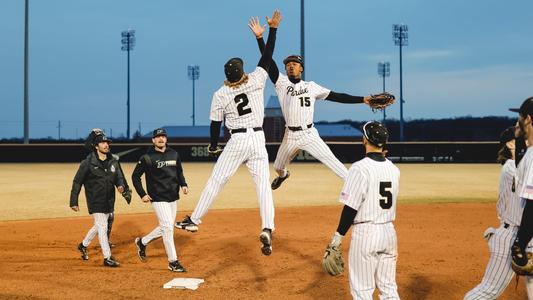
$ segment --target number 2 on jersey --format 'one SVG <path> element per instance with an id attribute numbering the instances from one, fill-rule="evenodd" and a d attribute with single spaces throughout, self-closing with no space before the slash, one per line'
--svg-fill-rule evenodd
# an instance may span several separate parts
<path id="1" fill-rule="evenodd" d="M 380 204 L 381 208 L 386 209 L 390 209 L 392 206 L 393 199 L 390 189 L 392 186 L 391 182 L 380 182 L 380 186 L 379 191 L 381 196 L 384 197 L 379 199 Z"/>
<path id="2" fill-rule="evenodd" d="M 252 112 L 251 108 L 246 106 L 249 104 L 249 100 L 246 94 L 242 93 L 243 94 L 236 95 L 234 99 L 234 100 L 237 105 L 237 109 L 239 116 L 242 116 L 248 114 Z"/>

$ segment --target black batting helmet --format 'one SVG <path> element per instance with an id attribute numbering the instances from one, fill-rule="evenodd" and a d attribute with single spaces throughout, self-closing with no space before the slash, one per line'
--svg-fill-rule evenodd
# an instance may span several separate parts
<path id="1" fill-rule="evenodd" d="M 244 74 L 243 65 L 244 64 L 242 59 L 238 57 L 234 57 L 227 61 L 225 65 L 224 66 L 224 70 L 226 77 L 229 82 L 236 82 L 240 80 Z"/>
<path id="2" fill-rule="evenodd" d="M 363 125 L 363 134 L 367 141 L 373 145 L 382 148 L 387 142 L 389 135 L 387 130 L 385 126 L 379 122 L 375 121 L 369 121 Z"/>
<path id="3" fill-rule="evenodd" d="M 299 63 L 302 67 L 303 68 L 304 66 L 302 57 L 299 55 L 289 55 L 288 57 L 283 60 L 283 64 L 285 65 L 290 62 L 294 62 Z"/>

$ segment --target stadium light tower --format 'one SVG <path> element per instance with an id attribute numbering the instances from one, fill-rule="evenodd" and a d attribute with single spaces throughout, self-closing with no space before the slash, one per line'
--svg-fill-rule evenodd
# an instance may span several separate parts
<path id="1" fill-rule="evenodd" d="M 301 51 L 300 55 L 302 58 L 302 62 L 305 66 L 305 39 L 304 20 L 304 0 L 301 0 L 301 24 Z M 301 76 L 302 76 L 302 80 L 305 80 L 305 73 L 302 73 Z"/>
<path id="2" fill-rule="evenodd" d="M 403 92 L 402 69 L 402 47 L 408 45 L 408 26 L 403 24 L 393 24 L 393 40 L 396 46 L 399 46 L 399 51 L 400 73 L 400 141 L 404 142 L 404 129 L 403 108 L 403 102 L 404 104 L 403 96 Z"/>
<path id="3" fill-rule="evenodd" d="M 135 30 L 130 29 L 121 32 L 121 37 L 122 37 L 121 41 L 122 45 L 121 50 L 123 51 L 127 51 L 127 139 L 130 139 L 130 52 L 134 47 L 136 42 L 135 35 Z"/>
<path id="4" fill-rule="evenodd" d="M 386 90 L 385 85 L 385 78 L 390 76 L 390 63 L 388 62 L 379 62 L 378 65 L 378 74 L 381 78 L 382 76 L 383 88 L 383 92 L 387 91 Z M 383 123 L 385 122 L 386 118 L 386 108 L 384 108 L 383 111 Z"/>
<path id="5" fill-rule="evenodd" d="M 28 91 L 29 85 L 28 75 L 29 59 L 28 60 L 29 45 L 29 0 L 25 0 L 25 16 L 24 39 L 24 106 L 24 113 L 23 111 L 24 119 L 24 135 L 23 144 L 29 144 L 29 95 Z"/>
<path id="6" fill-rule="evenodd" d="M 192 81 L 192 123 L 194 127 L 195 125 L 195 81 L 199 79 L 200 73 L 198 64 L 193 66 L 188 66 L 188 76 Z"/>

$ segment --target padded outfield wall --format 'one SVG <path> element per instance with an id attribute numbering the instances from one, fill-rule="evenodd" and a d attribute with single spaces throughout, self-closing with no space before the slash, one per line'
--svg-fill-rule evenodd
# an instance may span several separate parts
<path id="1" fill-rule="evenodd" d="M 387 145 L 388 157 L 395 162 L 426 163 L 488 163 L 495 162 L 498 142 L 407 142 L 405 143 L 391 143 Z M 88 152 L 84 149 L 82 144 L 31 144 L 27 145 L 15 144 L 0 144 L 0 162 L 78 162 L 87 156 Z M 169 143 L 170 147 L 178 151 L 183 162 L 197 162 L 214 161 L 214 157 L 209 157 L 205 144 L 189 143 Z M 329 146 L 335 155 L 344 163 L 351 163 L 363 157 L 363 147 L 361 143 L 343 142 L 328 142 Z M 145 153 L 150 144 L 123 144 L 115 143 L 111 146 L 112 152 L 121 156 L 121 161 L 132 162 L 137 161 L 140 156 Z M 317 160 L 303 150 L 295 157 L 295 161 L 302 162 L 313 162 Z M 267 148 L 270 160 L 274 161 L 280 143 L 268 143 Z"/>

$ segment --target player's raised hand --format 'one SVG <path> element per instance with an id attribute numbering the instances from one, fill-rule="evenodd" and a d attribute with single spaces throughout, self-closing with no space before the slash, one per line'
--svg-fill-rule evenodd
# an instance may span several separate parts
<path id="1" fill-rule="evenodd" d="M 248 25 L 252 32 L 253 32 L 257 39 L 262 38 L 264 32 L 266 27 L 266 23 L 265 25 L 261 25 L 259 21 L 259 19 L 258 17 L 252 18 L 254 17 L 250 18 Z"/>
<path id="2" fill-rule="evenodd" d="M 278 28 L 279 25 L 282 19 L 282 17 L 280 11 L 281 10 L 276 9 L 273 14 L 271 18 L 270 19 L 267 15 L 266 20 L 268 24 L 270 28 Z"/>

